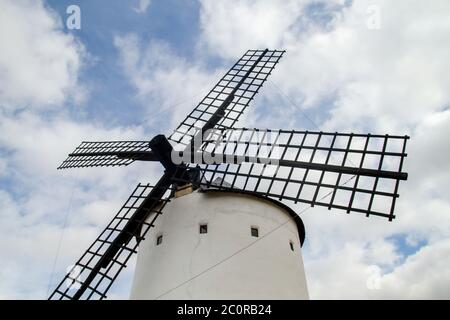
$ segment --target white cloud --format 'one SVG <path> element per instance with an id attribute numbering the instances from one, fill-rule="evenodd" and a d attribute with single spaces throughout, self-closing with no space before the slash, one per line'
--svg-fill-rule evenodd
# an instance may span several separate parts
<path id="1" fill-rule="evenodd" d="M 287 49 L 287 53 L 273 79 L 298 104 L 305 108 L 322 106 L 327 103 L 332 116 L 321 129 L 346 129 L 358 127 L 361 123 L 370 121 L 370 129 L 404 131 L 411 125 L 419 122 L 425 114 L 441 109 L 450 99 L 447 89 L 450 83 L 450 78 L 445 72 L 450 49 L 448 38 L 450 27 L 446 19 L 449 3 L 443 0 L 430 7 L 420 1 L 409 2 L 371 1 L 358 0 L 347 6 L 343 5 L 344 1 L 337 1 L 314 10 L 319 2 L 309 1 L 288 1 L 281 5 L 270 1 L 258 2 L 203 1 L 201 10 L 202 38 L 204 45 L 216 54 L 228 57 L 235 57 L 246 49 L 255 47 Z M 381 30 L 371 30 L 367 28 L 367 7 L 374 4 L 381 8 Z M 326 22 L 312 23 L 314 15 L 323 14 Z"/>
<path id="2" fill-rule="evenodd" d="M 302 32 L 309 31 L 319 31 L 328 24 L 318 20 L 317 15 L 326 15 L 330 11 L 342 7 L 346 1 L 334 0 L 325 2 L 306 0 L 288 0 L 281 3 L 275 0 L 259 1 L 255 2 L 250 0 L 240 1 L 233 1 L 220 0 L 216 1 L 201 1 L 201 9 L 200 13 L 202 36 L 200 40 L 201 44 L 215 54 L 230 57 L 237 57 L 250 48 L 288 49 L 295 44 Z M 333 22 L 335 12 L 331 12 L 330 16 L 321 17 L 321 19 L 332 19 L 328 23 Z M 320 5 L 314 17 L 310 11 L 315 5 Z"/>
<path id="3" fill-rule="evenodd" d="M 312 258 L 306 263 L 309 282 L 308 286 L 312 297 L 322 299 L 448 299 L 448 285 L 450 281 L 450 273 L 447 267 L 450 259 L 450 240 L 444 240 L 423 247 L 418 251 L 410 256 L 402 263 L 388 272 L 383 272 L 383 267 L 375 262 L 367 263 L 366 250 L 358 243 L 348 244 L 316 259 Z"/>
<path id="4" fill-rule="evenodd" d="M 57 171 L 56 168 L 69 152 L 84 139 L 95 140 L 118 139 L 139 139 L 144 136 L 142 127 L 136 127 L 107 129 L 98 124 L 74 122 L 61 116 L 50 119 L 44 119 L 30 112 L 23 112 L 14 117 L 2 114 L 0 118 L 0 148 L 8 154 L 8 166 L 2 177 L 9 181 L 7 190 L 0 186 L 0 228 L 0 259 L 3 263 L 0 267 L 0 298 L 46 298 L 48 284 L 57 247 L 62 239 L 54 277 L 50 287 L 54 288 L 69 265 L 73 264 L 117 211 L 138 183 L 155 182 L 161 168 L 145 163 L 116 168 L 89 168 L 82 170 L 71 170 Z M 67 225 L 63 228 L 66 215 L 68 219 Z"/>
<path id="5" fill-rule="evenodd" d="M 46 291 L 55 254 L 63 233 L 62 243 L 51 288 L 59 281 L 67 266 L 73 263 L 95 238 L 101 229 L 112 217 L 138 182 L 152 182 L 158 168 L 153 165 L 151 171 L 144 165 L 118 168 L 57 171 L 55 167 L 83 140 L 102 140 L 121 139 L 140 140 L 147 137 L 142 126 L 107 129 L 101 123 L 76 121 L 67 117 L 65 103 L 79 95 L 80 87 L 78 79 L 85 52 L 82 45 L 71 36 L 64 33 L 58 17 L 40 2 L 23 1 L 7 2 L 0 3 L 0 37 L 2 44 L 0 56 L 0 149 L 2 157 L 0 163 L 0 214 L 1 218 L 0 235 L 0 298 L 46 298 Z M 68 215 L 68 224 L 63 232 L 64 219 Z M 55 112 L 45 113 L 50 108 Z"/>
<path id="6" fill-rule="evenodd" d="M 22 0 L 18 1 L 5 0 L 0 3 L 0 41 L 2 45 L 0 52 L 0 108 L 11 110 L 27 107 L 40 108 L 53 108 L 70 98 L 80 101 L 84 94 L 84 89 L 78 84 L 78 73 L 83 64 L 84 48 L 74 37 L 62 31 L 62 23 L 57 15 L 47 9 L 41 1 Z"/>
<path id="7" fill-rule="evenodd" d="M 164 125 L 169 134 L 174 128 L 208 92 L 211 87 L 218 79 L 219 75 L 224 70 L 209 70 L 200 62 L 186 60 L 176 55 L 165 42 L 152 40 L 147 44 L 142 44 L 139 38 L 133 34 L 129 34 L 122 36 L 116 36 L 114 40 L 115 45 L 119 51 L 120 59 L 124 72 L 136 90 L 138 98 L 147 109 L 148 119 L 153 125 Z M 170 120 L 162 123 L 158 120 L 167 115 Z"/>
<path id="8" fill-rule="evenodd" d="M 202 1 L 201 14 L 201 22 L 204 44 L 210 51 L 222 55 L 235 57 L 241 54 L 249 48 L 272 47 L 278 47 L 282 44 L 284 36 L 295 21 L 302 11 L 303 1 L 285 1 L 282 5 L 276 1 L 236 1 L 232 2 L 224 0 L 222 1 Z"/>
<path id="9" fill-rule="evenodd" d="M 137 5 L 132 7 L 134 11 L 135 11 L 140 14 L 146 13 L 147 10 L 151 3 L 151 1 L 149 0 L 138 0 L 138 1 Z"/>
<path id="10" fill-rule="evenodd" d="M 423 247 L 420 251 L 409 257 L 405 262 L 390 273 L 383 275 L 380 280 L 380 290 L 372 293 L 379 299 L 394 299 L 400 297 L 404 299 L 448 299 L 449 297 L 450 270 L 448 266 L 450 262 L 450 240 L 445 240 L 434 244 Z"/>
<path id="11" fill-rule="evenodd" d="M 140 140 L 148 137 L 142 126 L 107 128 L 100 123 L 70 119 L 65 103 L 80 97 L 80 91 L 86 90 L 77 83 L 86 54 L 83 45 L 70 35 L 64 33 L 59 17 L 40 1 L 2 1 L 0 5 L 0 39 L 2 46 L 0 57 L 0 216 L 1 222 L 0 227 L 0 298 L 46 298 L 48 284 L 57 247 L 62 240 L 54 276 L 49 289 L 54 288 L 69 265 L 73 264 L 117 211 L 138 182 L 154 182 L 160 171 L 159 167 L 146 164 L 136 164 L 128 167 L 63 171 L 55 170 L 61 162 L 82 140 L 102 140 L 121 139 Z M 63 230 L 66 215 L 68 223 Z"/>
<path id="12" fill-rule="evenodd" d="M 55 173 L 55 169 L 66 156 L 69 153 L 82 141 L 97 141 L 126 139 L 135 140 L 141 140 L 146 136 L 142 127 L 136 127 L 108 129 L 104 128 L 100 123 L 88 123 L 76 122 L 62 116 L 58 116 L 48 119 L 44 119 L 35 113 L 29 112 L 23 112 L 12 116 L 8 116 L 4 113 L 0 113 L 0 146 L 5 150 L 10 152 L 9 160 L 14 161 L 15 165 L 21 165 L 21 173 L 32 174 L 35 169 L 39 166 L 39 174 L 51 175 Z"/>

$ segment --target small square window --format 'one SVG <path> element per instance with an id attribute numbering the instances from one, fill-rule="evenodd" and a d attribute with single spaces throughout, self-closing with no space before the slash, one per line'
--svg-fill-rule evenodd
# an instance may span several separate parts
<path id="1" fill-rule="evenodd" d="M 251 235 L 254 237 L 259 237 L 259 232 L 258 228 L 254 227 L 251 227 Z"/>
<path id="2" fill-rule="evenodd" d="M 290 244 L 290 248 L 293 252 L 294 250 L 294 244 L 291 240 L 289 243 Z"/>
<path id="3" fill-rule="evenodd" d="M 199 230 L 200 234 L 205 234 L 209 231 L 208 230 L 207 224 L 201 224 Z"/>
<path id="4" fill-rule="evenodd" d="M 164 236 L 160 235 L 157 237 L 156 244 L 156 245 L 160 245 L 162 243 L 163 237 Z"/>

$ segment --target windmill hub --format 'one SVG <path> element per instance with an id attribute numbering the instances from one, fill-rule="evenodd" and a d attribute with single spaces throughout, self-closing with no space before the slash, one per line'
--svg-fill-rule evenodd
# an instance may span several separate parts
<path id="1" fill-rule="evenodd" d="M 155 156 L 157 160 L 159 160 L 166 170 L 171 173 L 175 172 L 177 169 L 177 167 L 172 160 L 172 155 L 173 147 L 164 135 L 161 134 L 156 136 L 149 142 L 149 146 Z"/>

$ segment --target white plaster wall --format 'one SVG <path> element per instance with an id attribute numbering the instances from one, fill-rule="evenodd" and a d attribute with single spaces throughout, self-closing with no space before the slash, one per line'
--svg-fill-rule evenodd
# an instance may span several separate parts
<path id="1" fill-rule="evenodd" d="M 130 299 L 308 299 L 308 295 L 297 227 L 286 211 L 272 203 L 252 196 L 228 193 L 194 193 L 175 199 L 166 206 L 162 215 L 157 219 L 155 228 L 150 229 L 146 239 L 140 245 Z M 200 234 L 198 226 L 202 223 L 208 223 L 208 234 Z M 251 226 L 259 227 L 259 238 L 252 237 L 250 231 Z M 163 234 L 163 240 L 161 245 L 156 246 L 156 237 Z M 295 250 L 291 251 L 289 241 L 293 241 Z"/>

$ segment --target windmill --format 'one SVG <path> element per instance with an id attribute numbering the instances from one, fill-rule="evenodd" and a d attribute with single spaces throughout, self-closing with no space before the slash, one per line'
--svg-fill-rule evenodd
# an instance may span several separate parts
<path id="1" fill-rule="evenodd" d="M 240 204 L 259 212 L 281 216 L 280 210 L 292 217 L 298 233 L 295 237 L 300 247 L 304 240 L 304 229 L 301 219 L 284 202 L 299 203 L 364 214 L 368 217 L 373 215 L 387 218 L 390 222 L 395 218 L 394 211 L 400 181 L 408 178 L 402 170 L 408 136 L 284 130 L 266 130 L 234 127 L 236 123 L 286 51 L 266 50 L 248 50 L 230 69 L 169 137 L 158 135 L 149 141 L 128 141 L 82 142 L 57 169 L 104 166 L 126 166 L 135 161 L 159 161 L 166 171 L 155 185 L 139 184 L 116 215 L 51 294 L 50 299 L 104 299 L 108 290 L 141 244 L 149 247 L 164 244 L 164 233 L 149 236 L 149 230 L 156 227 L 159 220 L 171 211 L 172 221 L 166 219 L 165 224 L 190 219 L 187 212 L 173 214 L 174 206 L 181 210 L 204 212 L 207 205 L 202 194 L 234 194 L 232 199 L 216 198 L 208 210 L 220 210 L 224 206 L 230 206 L 239 211 Z M 142 288 L 134 289 L 135 297 L 146 296 L 153 282 L 158 282 L 157 268 L 164 269 L 164 264 L 154 269 L 138 261 L 134 288 L 146 277 L 154 277 Z M 208 232 L 208 224 L 199 224 L 200 234 Z M 258 237 L 259 229 L 251 227 L 251 236 Z M 259 204 L 248 204 L 256 198 L 260 199 Z M 269 209 L 268 201 L 277 206 Z M 293 240 L 289 248 L 294 251 Z M 303 273 L 302 264 L 297 271 Z M 281 250 L 272 248 L 275 254 Z M 187 242 L 182 239 L 177 245 Z M 175 265 L 168 263 L 167 269 Z M 266 221 L 273 219 L 265 216 Z"/>

